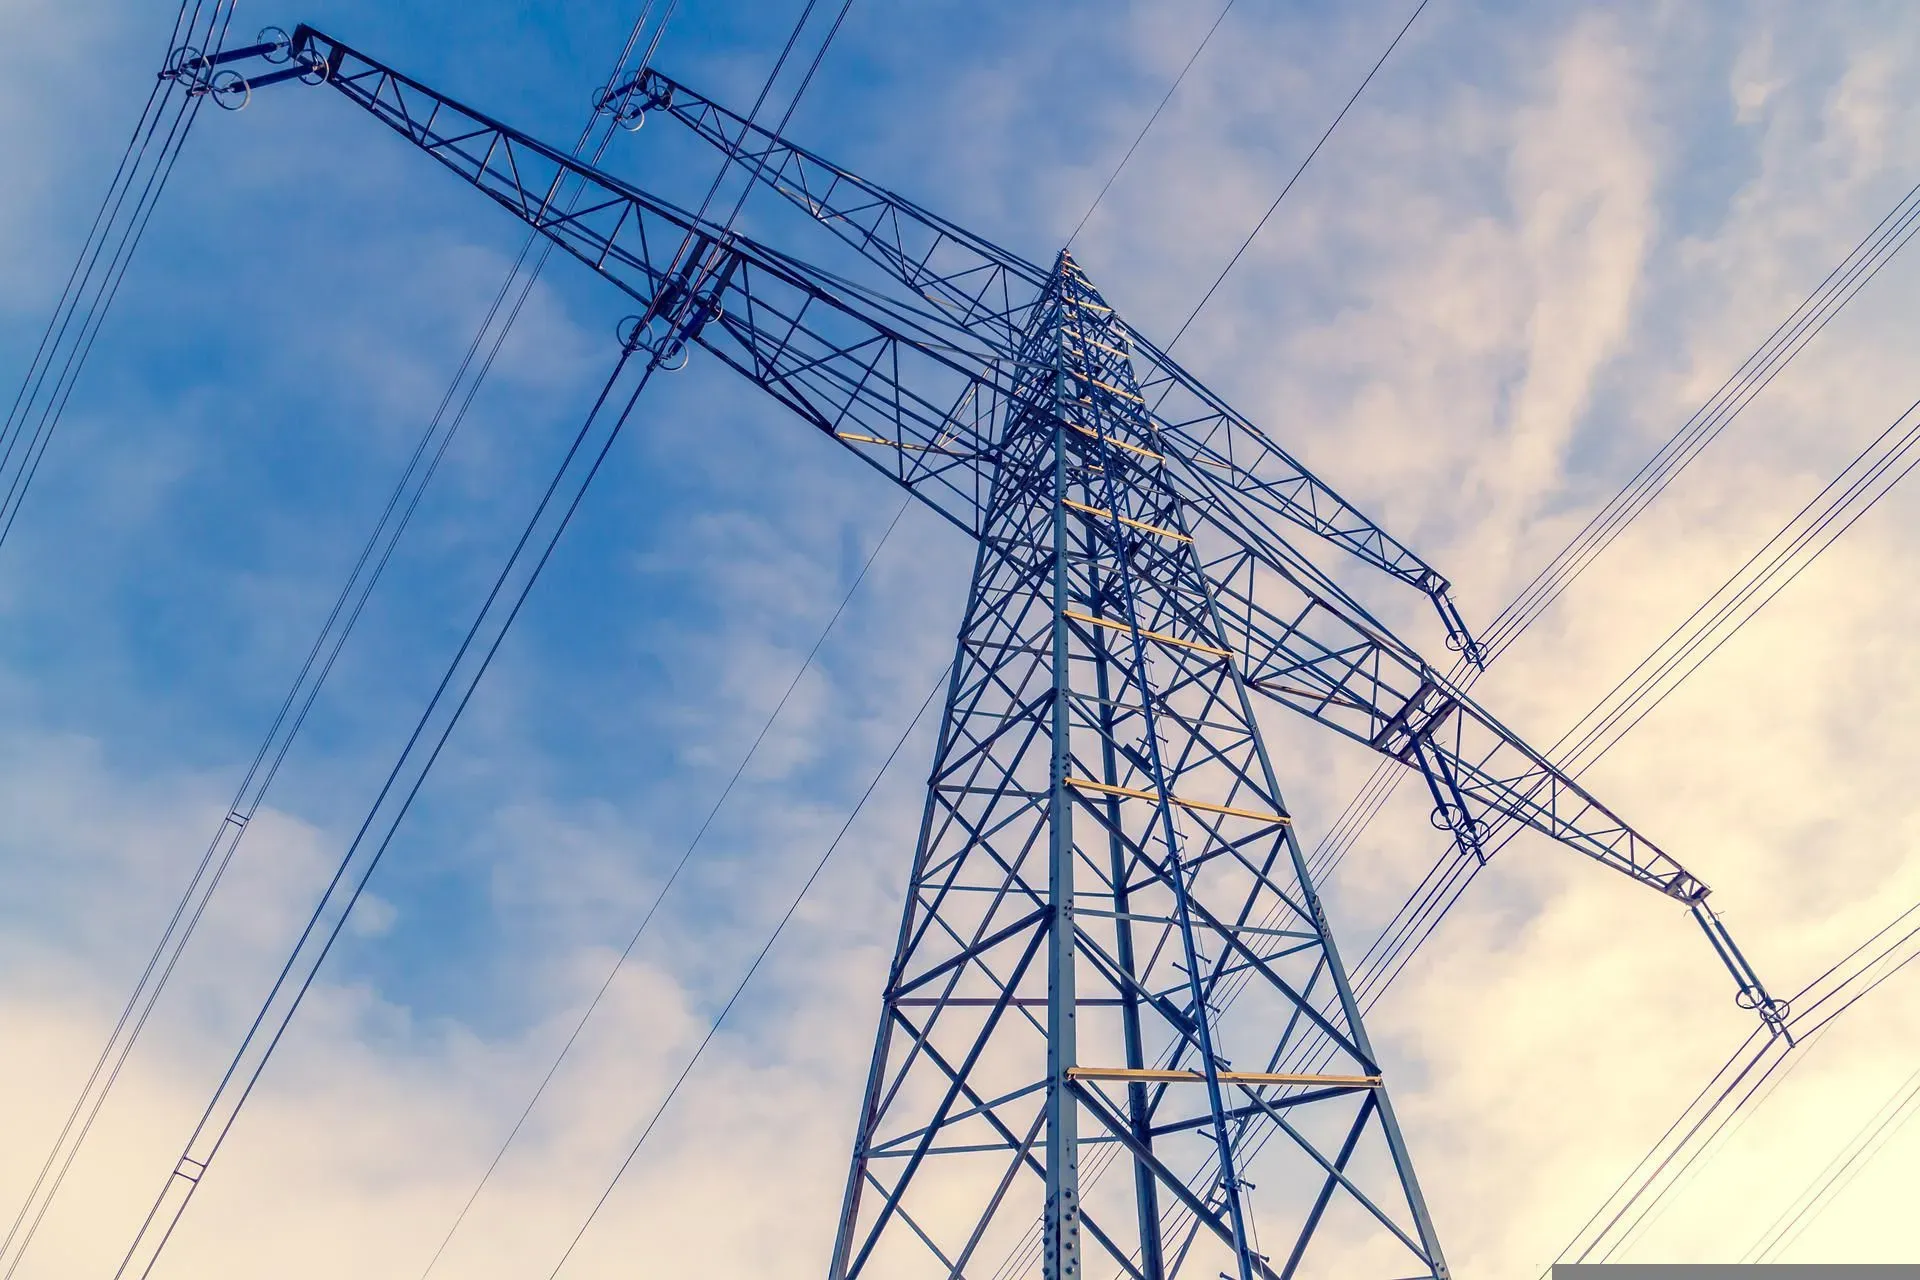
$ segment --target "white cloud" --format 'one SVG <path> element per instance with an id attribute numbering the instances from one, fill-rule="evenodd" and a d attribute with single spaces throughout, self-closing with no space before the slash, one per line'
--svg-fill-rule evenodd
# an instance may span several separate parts
<path id="1" fill-rule="evenodd" d="M 1659 8 L 1526 19 L 1435 6 L 1181 349 L 1191 364 L 1449 570 L 1483 620 L 1920 174 L 1912 33 L 1861 7 L 1772 11 L 1751 31 L 1693 26 Z M 423 1262 L 848 581 L 845 559 L 884 527 L 892 492 L 713 377 L 663 387 L 525 621 L 377 888 L 382 898 L 307 1007 L 183 1228 L 168 1270 L 209 1276 L 410 1273 Z M 1672 905 L 1535 840 L 1503 853 L 1374 1018 L 1415 1155 L 1459 1275 L 1537 1270 L 1747 1027 L 1705 945 Z M 119 531 L 82 560 L 9 571 L 9 617 L 68 592 L 98 597 L 83 665 L 8 649 L 0 863 L 20 892 L 0 918 L 0 1099 L 0 1209 L 17 1201 L 226 793 L 259 716 L 189 709 L 272 697 L 304 637 L 291 622 L 241 630 L 232 671 L 145 674 L 141 540 L 200 492 L 173 479 L 241 444 L 187 413 L 177 454 L 141 453 Z M 1920 690 L 1906 676 L 1916 622 L 1897 587 L 1914 548 L 1911 496 L 1898 493 L 1595 771 L 1595 786 L 1706 876 L 1766 976 L 1790 988 L 1920 893 L 1907 769 Z M 966 555 L 952 532 L 909 516 L 692 873 L 446 1259 L 443 1274 L 526 1276 L 550 1265 L 944 657 Z M 109 1265 L 180 1141 L 407 715 L 405 674 L 430 670 L 465 606 L 474 549 L 525 491 L 596 358 L 600 318 L 563 276 L 530 315 L 503 402 L 484 410 L 460 477 L 374 630 L 363 658 L 248 851 L 24 1275 L 94 1273 Z M 831 1226 L 926 755 L 912 751 L 567 1272 L 816 1275 Z M 1907 401 L 1916 311 L 1899 261 L 1485 681 L 1487 701 L 1537 740 L 1566 724 Z M 1183 312 L 1399 19 L 1386 11 L 1323 20 L 1238 11 L 1089 229 L 1082 261 L 1149 334 Z M 1075 16 L 1020 15 L 1028 43 L 886 88 L 888 111 L 825 127 L 941 184 L 989 222 L 1069 227 L 1209 12 L 1146 6 L 1090 46 Z M 1904 1074 L 1920 1011 L 1909 980 L 1834 1030 L 1649 1234 L 1634 1258 L 1735 1256 Z M 422 242 L 381 234 L 351 270 L 391 276 L 406 322 L 371 328 L 353 293 L 297 331 L 273 307 L 245 314 L 325 355 L 376 427 L 374 457 L 328 452 L 341 493 L 375 492 L 502 262 L 451 232 Z M 1799 1257 L 1893 1257 L 1896 1198 L 1920 1171 L 1911 1131 L 1808 1233 Z M 1353 855 L 1334 890 L 1349 955 L 1434 849 L 1413 806 Z M 1290 800 L 1309 830 L 1329 819 L 1367 762 L 1275 721 Z M 288 570 L 172 585 L 186 605 L 324 600 L 339 567 L 314 555 Z M 281 526 L 314 543 L 345 501 L 287 488 Z M 1131 67 L 1108 97 L 1096 61 L 1072 66 L 1075 101 L 1049 74 L 1092 48 Z M 354 180 L 380 190 L 385 153 Z M 883 47 L 901 20 L 872 17 Z"/>

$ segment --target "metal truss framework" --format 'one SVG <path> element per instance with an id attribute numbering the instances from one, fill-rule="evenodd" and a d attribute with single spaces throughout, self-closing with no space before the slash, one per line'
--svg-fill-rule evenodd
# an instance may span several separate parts
<path id="1" fill-rule="evenodd" d="M 831 236 L 857 273 L 829 269 L 709 221 L 490 118 L 309 27 L 289 37 L 172 64 L 193 91 L 232 99 L 287 79 L 327 84 L 637 301 L 627 339 L 671 364 L 691 345 L 708 352 L 976 539 L 977 558 L 829 1276 L 1167 1277 L 1448 1274 L 1383 1081 L 1262 740 L 1256 707 L 1275 702 L 1419 771 L 1462 855 L 1481 857 L 1491 824 L 1519 822 L 1689 907 L 1736 981 L 1739 997 L 1781 1035 L 1784 1015 L 1706 904 L 1707 886 L 1485 711 L 1379 622 L 1291 540 L 1301 532 L 1431 599 L 1453 648 L 1476 655 L 1443 577 L 1122 321 L 1066 253 L 1043 269 L 650 71 L 602 96 L 677 122 L 725 156 L 738 181 Z"/>

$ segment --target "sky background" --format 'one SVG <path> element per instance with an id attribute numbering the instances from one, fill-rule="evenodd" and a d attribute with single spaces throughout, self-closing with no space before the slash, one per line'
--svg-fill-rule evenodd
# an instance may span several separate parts
<path id="1" fill-rule="evenodd" d="M 1470 623 L 1487 621 L 1920 177 L 1920 13 L 1902 4 L 1432 4 L 1180 346 L 1180 360 L 1451 577 Z M 332 95 L 288 86 L 200 122 L 0 566 L 0 1212 L 17 1203 L 521 239 L 511 220 Z M 699 358 L 649 392 L 169 1250 L 162 1276 L 417 1276 L 568 1030 L 900 505 L 886 483 Z M 1497 859 L 1369 1021 L 1452 1265 L 1464 1277 L 1534 1275 L 1749 1029 L 1715 960 L 1674 904 L 1531 838 Z M 620 297 L 556 262 L 528 308 L 21 1276 L 108 1275 L 611 359 Z M 1762 975 L 1791 991 L 1920 895 L 1915 556 L 1920 497 L 1899 489 L 1589 775 L 1594 789 L 1701 875 Z M 612 995 L 436 1275 L 543 1276 L 946 662 L 971 557 L 957 532 L 908 511 Z M 931 748 L 922 726 L 564 1275 L 816 1276 L 823 1268 Z M 856 4 L 791 133 L 1033 259 L 1053 254 L 1218 11 L 1216 2 Z M 1920 259 L 1898 258 L 1478 686 L 1483 701 L 1536 743 L 1550 742 L 1919 394 Z M 1240 2 L 1074 246 L 1077 259 L 1135 327 L 1164 343 L 1406 16 L 1407 5 Z M 108 0 L 7 0 L 0 12 L 0 375 L 22 372 L 158 60 L 170 13 Z M 1734 1260 L 1917 1064 L 1920 987 L 1907 975 L 1837 1024 L 1626 1260 Z M 304 19 L 542 137 L 570 142 L 633 14 L 624 6 L 317 2 L 285 14 L 245 2 L 235 28 Z M 799 5 L 684 1 L 658 64 L 728 104 L 748 105 Z M 1818 1221 L 1786 1260 L 1909 1261 L 1920 1129 L 1907 1129 Z M 1327 890 L 1337 935 L 1356 956 L 1440 847 L 1412 801 L 1387 812 Z M 1371 761 L 1276 717 L 1275 761 L 1309 843 L 1333 820 Z M 684 154 L 653 124 L 616 140 L 609 165 L 643 182 L 687 183 Z M 1437 661 L 1437 628 L 1378 591 L 1368 595 Z"/>

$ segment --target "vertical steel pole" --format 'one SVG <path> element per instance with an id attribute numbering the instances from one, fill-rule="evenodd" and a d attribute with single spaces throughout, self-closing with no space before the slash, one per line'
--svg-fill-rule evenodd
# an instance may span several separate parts
<path id="1" fill-rule="evenodd" d="M 1052 412 L 1053 453 L 1050 492 L 1034 495 L 1050 501 L 1053 544 L 1052 697 L 1051 720 L 1048 1020 L 1047 1178 L 1044 1227 L 1044 1280 L 1081 1280 L 1077 1104 L 1068 1087 L 1067 1071 L 1077 1060 L 1073 871 L 1072 798 L 1067 791 L 1070 715 L 1069 633 L 1066 616 L 1071 584 L 1066 520 L 1067 450 L 1064 405 Z M 1068 395 L 1064 373 L 1059 372 L 1060 350 L 1057 340 L 1054 346 L 1056 398 Z"/>

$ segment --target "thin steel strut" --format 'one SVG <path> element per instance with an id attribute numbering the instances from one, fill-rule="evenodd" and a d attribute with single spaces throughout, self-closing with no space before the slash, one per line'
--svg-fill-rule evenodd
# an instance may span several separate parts
<path id="1" fill-rule="evenodd" d="M 703 348 L 978 540 L 976 565 L 832 1262 L 832 1277 L 980 1274 L 1039 1223 L 1043 1274 L 1064 1279 L 1097 1269 L 1152 1280 L 1211 1267 L 1237 1280 L 1354 1271 L 1445 1276 L 1446 1268 L 1343 966 L 1293 833 L 1253 701 L 1276 702 L 1423 774 L 1442 825 L 1470 857 L 1493 818 L 1521 822 L 1689 907 L 1748 1004 L 1780 1035 L 1785 1015 L 1707 904 L 1707 886 L 1429 666 L 1287 537 L 1297 528 L 1434 599 L 1453 647 L 1474 649 L 1443 578 L 1122 321 L 1065 253 L 1045 271 L 654 74 L 641 80 L 639 100 L 727 153 L 733 170 L 832 233 L 833 267 L 719 226 L 480 113 L 309 27 L 287 44 L 175 68 L 193 91 L 241 98 L 270 80 L 324 82 L 639 302 L 632 340 L 660 362 Z M 1097 1145 L 1119 1152 L 1134 1176 L 1124 1191 L 1080 1185 L 1079 1153 Z M 554 196 L 577 183 L 583 195 L 564 212 Z"/>
<path id="2" fill-rule="evenodd" d="M 1311 1241 L 1316 1269 L 1338 1267 L 1344 1246 L 1388 1250 L 1376 1261 L 1394 1275 L 1447 1273 L 1389 1102 L 1301 860 L 1243 680 L 1222 640 L 1214 596 L 1165 459 L 1156 452 L 1113 312 L 1065 254 L 1033 317 L 976 569 L 830 1276 L 965 1275 L 1004 1256 L 1037 1217 L 1042 1223 L 1042 1274 L 1168 1276 L 1181 1242 L 1159 1205 L 1184 1206 L 1206 1232 L 1186 1265 L 1247 1280 L 1290 1274 Z M 1235 1150 L 1236 1120 L 1269 1112 L 1299 1137 L 1250 1173 Z M 1094 1143 L 1120 1145 L 1133 1169 L 1132 1187 L 1082 1196 L 1078 1153 Z M 1272 1065 L 1307 1042 L 1337 1049 L 1324 1070 L 1280 1076 Z M 1227 1019 L 1216 1014 L 1210 992 L 1234 974 L 1251 975 L 1256 991 Z M 1321 1234 L 1311 1192 L 1325 1184 L 1348 1241 Z M 1288 1194 L 1304 1170 L 1320 1179 L 1306 1196 Z M 1254 1240 L 1287 1243 L 1289 1262 L 1267 1255 Z"/>

